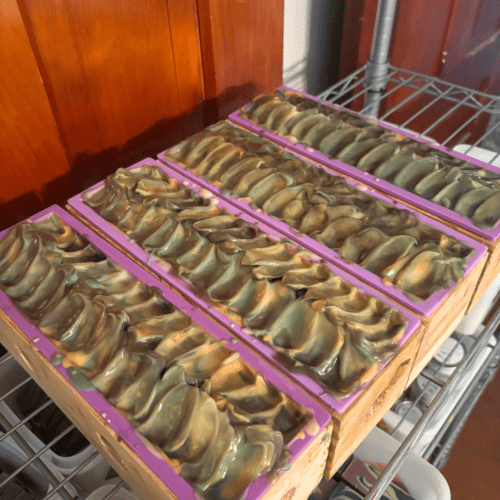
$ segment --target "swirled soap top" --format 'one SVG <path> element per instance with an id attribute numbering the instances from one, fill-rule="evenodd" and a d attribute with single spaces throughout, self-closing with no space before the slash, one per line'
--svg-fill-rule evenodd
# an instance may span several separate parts
<path id="1" fill-rule="evenodd" d="M 223 122 L 187 139 L 172 149 L 169 155 L 172 160 L 233 196 L 249 200 L 269 215 L 276 218 L 337 252 L 348 261 L 358 264 L 401 290 L 415 302 L 425 301 L 437 290 L 447 289 L 451 281 L 458 281 L 463 277 L 469 256 L 473 253 L 471 248 L 439 230 L 424 223 L 408 211 L 366 193 L 347 183 L 344 178 L 329 173 L 282 150 L 271 143 Z"/>
<path id="2" fill-rule="evenodd" d="M 347 395 L 374 376 L 379 365 L 395 353 L 406 326 L 406 320 L 403 314 L 380 300 L 370 296 L 333 273 L 330 268 L 310 253 L 288 242 L 270 238 L 257 227 L 219 208 L 214 197 L 203 198 L 155 166 L 145 165 L 131 171 L 121 169 L 107 178 L 103 189 L 83 196 L 84 203 L 125 233 L 144 249 L 169 263 L 173 270 L 202 296 L 237 324 L 245 328 L 278 351 L 287 368 L 306 373 L 335 395 Z"/>
<path id="3" fill-rule="evenodd" d="M 500 220 L 500 175 L 445 153 L 386 128 L 373 121 L 351 112 L 326 105 L 290 90 L 278 90 L 259 96 L 239 115 L 276 134 L 305 145 L 330 157 L 369 173 L 392 184 L 456 212 L 472 221 L 479 228 L 490 229 L 496 226 Z"/>
<path id="4" fill-rule="evenodd" d="M 0 287 L 61 352 L 63 361 L 75 384 L 90 384 L 124 415 L 139 432 L 171 458 L 179 462 L 179 473 L 206 498 L 228 500 L 238 497 L 257 476 L 275 471 L 286 463 L 288 453 L 286 446 L 310 417 L 307 411 L 274 386 L 268 383 L 232 350 L 163 298 L 159 291 L 148 286 L 95 249 L 60 218 L 53 216 L 38 222 L 21 224 L 12 229 L 0 242 Z"/>

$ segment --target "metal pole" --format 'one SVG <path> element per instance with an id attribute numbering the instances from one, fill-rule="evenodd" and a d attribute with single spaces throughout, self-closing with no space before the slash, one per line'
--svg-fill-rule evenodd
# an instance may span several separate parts
<path id="1" fill-rule="evenodd" d="M 482 350 L 487 344 L 492 335 L 497 331 L 500 325 L 500 311 L 499 309 L 486 326 L 464 358 L 444 385 L 425 413 L 420 419 L 389 462 L 384 470 L 372 486 L 368 495 L 364 497 L 364 500 L 378 500 L 397 473 L 402 463 L 413 450 L 418 442 L 433 420 L 445 405 L 451 395 L 462 381 L 465 374 L 476 360 Z"/>
<path id="2" fill-rule="evenodd" d="M 379 0 L 377 10 L 374 33 L 372 41 L 371 54 L 367 66 L 365 76 L 365 85 L 371 88 L 365 95 L 365 100 L 364 107 L 368 116 L 378 117 L 381 95 L 387 84 L 387 77 L 389 70 L 389 52 L 396 9 L 398 0 Z"/>

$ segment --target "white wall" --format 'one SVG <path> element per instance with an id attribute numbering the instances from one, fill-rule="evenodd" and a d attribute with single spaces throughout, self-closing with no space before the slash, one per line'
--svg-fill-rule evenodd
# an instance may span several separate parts
<path id="1" fill-rule="evenodd" d="M 337 80 L 344 0 L 285 0 L 284 29 L 283 83 L 288 86 L 314 94 L 321 92 Z"/>

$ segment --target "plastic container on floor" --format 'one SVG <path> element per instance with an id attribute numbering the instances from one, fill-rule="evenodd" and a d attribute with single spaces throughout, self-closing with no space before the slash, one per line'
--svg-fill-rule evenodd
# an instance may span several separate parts
<path id="1" fill-rule="evenodd" d="M 443 475 L 434 467 L 414 453 L 411 453 L 402 465 L 398 473 L 409 493 L 417 500 L 451 500 L 451 495 L 449 487 Z M 383 463 L 388 463 L 401 444 L 395 439 L 380 429 L 376 427 L 358 447 L 353 455 L 366 462 Z"/>
<path id="2" fill-rule="evenodd" d="M 451 413 L 471 382 L 474 376 L 479 370 L 486 360 L 496 342 L 493 336 L 488 345 L 479 355 L 476 361 L 465 375 L 461 385 L 450 398 L 447 405 L 441 410 L 432 423 L 422 436 L 415 449 L 415 453 L 421 456 L 449 417 Z M 403 417 L 403 421 L 401 423 L 401 416 L 397 414 L 395 407 L 392 407 L 383 418 L 383 422 L 388 429 L 395 430 L 392 435 L 397 441 L 403 442 L 415 425 L 411 420 Z M 427 386 L 419 402 L 420 405 L 427 406 L 434 398 L 441 388 L 432 382 L 429 381 L 420 375 L 409 390 L 412 397 L 416 397 L 417 393 L 416 386 L 420 383 L 425 383 L 423 387 Z M 466 350 L 470 349 L 473 339 L 468 342 L 469 338 L 465 338 L 462 342 L 466 346 Z M 444 374 L 438 375 L 442 378 L 446 378 Z"/>
<path id="3" fill-rule="evenodd" d="M 111 484 L 107 484 L 100 487 L 87 496 L 85 500 L 103 500 L 116 486 L 113 481 Z M 133 492 L 125 489 L 123 487 L 112 496 L 112 500 L 140 500 L 138 496 Z"/>

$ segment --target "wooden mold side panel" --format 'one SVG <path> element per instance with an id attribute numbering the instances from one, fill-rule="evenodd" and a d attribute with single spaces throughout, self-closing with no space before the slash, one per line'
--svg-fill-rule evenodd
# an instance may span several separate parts
<path id="1" fill-rule="evenodd" d="M 447 338 L 451 335 L 462 319 L 466 311 L 488 258 L 487 253 L 469 274 L 450 295 L 447 300 L 430 318 L 423 336 L 421 346 L 420 346 L 410 378 L 410 384 L 430 360 Z"/>
<path id="2" fill-rule="evenodd" d="M 330 447 L 330 443 L 332 432 L 332 424 L 330 421 L 328 426 L 317 436 L 304 453 L 292 464 L 290 469 L 274 483 L 265 495 L 265 500 L 307 500 L 313 491 L 323 478 L 325 469 L 326 462 Z"/>
<path id="3" fill-rule="evenodd" d="M 472 299 L 466 313 L 474 306 L 500 272 L 500 241 L 497 241 L 494 249 L 488 251 L 488 258 L 485 265 L 484 270 L 480 278 Z"/>
<path id="4" fill-rule="evenodd" d="M 179 500 L 155 474 L 151 474 L 150 470 L 142 461 L 118 436 L 76 390 L 45 358 L 18 327 L 14 325 L 0 308 L 0 340 L 13 356 L 37 383 L 73 422 L 89 441 L 104 457 L 117 472 L 143 499 L 154 500 Z"/>
<path id="5" fill-rule="evenodd" d="M 17 213 L 24 210 L 34 213 L 42 208 L 41 195 L 44 184 L 69 170 L 69 166 L 59 133 L 21 15 L 17 2 L 13 0 L 6 0 L 0 4 L 0 58 L 2 69 L 0 88 L 0 167 L 2 183 L 0 185 L 0 203 L 6 203 L 17 198 L 18 202 L 3 206 L 0 230 L 22 219 L 22 214 L 17 218 Z"/>
<path id="6" fill-rule="evenodd" d="M 236 110 L 262 92 L 270 91 L 282 84 L 283 48 L 283 30 L 284 0 L 197 0 L 200 31 L 202 44 L 203 70 L 207 101 L 213 105 L 207 120 L 212 123 Z"/>
<path id="7" fill-rule="evenodd" d="M 330 478 L 354 451 L 401 395 L 407 386 L 409 376 L 413 368 L 414 361 L 421 342 L 424 327 L 420 326 L 411 336 L 400 351 L 369 385 L 344 414 L 332 414 L 334 435 L 332 441 L 332 446 L 328 458 L 325 471 L 325 477 Z M 338 441 L 335 445 L 336 438 Z"/>

